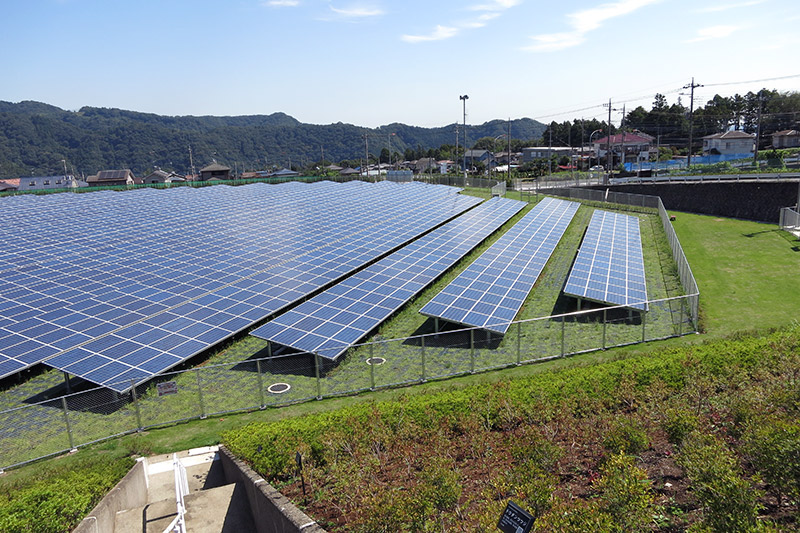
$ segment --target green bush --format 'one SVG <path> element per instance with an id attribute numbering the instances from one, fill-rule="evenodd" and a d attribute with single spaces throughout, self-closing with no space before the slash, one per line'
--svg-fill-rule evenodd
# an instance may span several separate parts
<path id="1" fill-rule="evenodd" d="M 621 452 L 610 457 L 601 470 L 601 476 L 597 483 L 599 493 L 600 509 L 612 517 L 622 530 L 627 532 L 642 531 L 648 529 L 652 522 L 654 496 L 646 472 L 635 465 L 632 457 Z"/>
<path id="2" fill-rule="evenodd" d="M 564 451 L 556 444 L 545 438 L 537 428 L 529 426 L 522 430 L 517 441 L 512 445 L 511 452 L 512 456 L 517 462 L 530 464 L 543 471 L 552 471 L 558 462 L 564 455 Z"/>
<path id="3" fill-rule="evenodd" d="M 624 533 L 610 515 L 602 511 L 596 502 L 586 502 L 568 503 L 564 502 L 535 522 L 533 531 L 552 533 Z"/>
<path id="4" fill-rule="evenodd" d="M 762 494 L 753 487 L 751 483 L 742 476 L 741 468 L 736 458 L 723 442 L 711 435 L 705 435 L 694 432 L 686 438 L 677 459 L 678 464 L 683 467 L 691 483 L 690 487 L 703 509 L 703 525 L 716 532 L 737 533 L 757 530 L 757 519 L 760 507 L 757 500 Z"/>
<path id="5" fill-rule="evenodd" d="M 684 408 L 671 408 L 666 410 L 664 418 L 662 422 L 662 426 L 667 435 L 669 442 L 675 445 L 680 445 L 683 441 L 690 433 L 698 428 L 699 422 L 698 417 L 688 409 Z"/>
<path id="6" fill-rule="evenodd" d="M 75 528 L 85 516 L 102 498 L 128 471 L 134 465 L 134 460 L 129 458 L 117 459 L 109 459 L 94 457 L 90 460 L 82 461 L 68 470 L 59 468 L 47 471 L 34 481 L 6 487 L 0 497 L 0 532 L 68 532 Z"/>
<path id="7" fill-rule="evenodd" d="M 800 499 L 800 426 L 796 421 L 766 420 L 751 427 L 743 436 L 743 451 L 766 482 L 770 484 L 772 488 L 781 500 L 785 497 Z"/>
<path id="8" fill-rule="evenodd" d="M 603 444 L 606 449 L 613 453 L 622 452 L 628 454 L 637 454 L 642 452 L 649 448 L 650 443 L 646 432 L 641 423 L 633 419 L 625 418 L 615 419 L 606 435 Z"/>

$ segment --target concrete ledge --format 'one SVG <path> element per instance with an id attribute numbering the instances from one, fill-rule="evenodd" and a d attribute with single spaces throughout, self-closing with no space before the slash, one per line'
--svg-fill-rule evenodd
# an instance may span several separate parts
<path id="1" fill-rule="evenodd" d="M 219 453 L 226 479 L 229 483 L 240 482 L 245 489 L 257 533 L 326 533 L 324 529 L 306 515 L 247 465 L 233 455 L 224 447 L 220 446 Z"/>
<path id="2" fill-rule="evenodd" d="M 123 478 L 98 504 L 72 533 L 113 533 L 115 528 L 115 520 L 117 512 L 147 505 L 147 459 L 139 459 L 134 466 Z"/>

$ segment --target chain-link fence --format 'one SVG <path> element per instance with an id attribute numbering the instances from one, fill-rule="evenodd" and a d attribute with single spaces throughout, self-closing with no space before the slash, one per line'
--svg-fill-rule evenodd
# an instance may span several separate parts
<path id="1" fill-rule="evenodd" d="M 796 210 L 788 207 L 780 209 L 779 225 L 782 230 L 793 232 L 800 232 L 800 213 Z"/>
<path id="2" fill-rule="evenodd" d="M 79 380 L 71 385 L 85 389 L 64 395 L 64 386 L 51 374 L 50 388 L 44 391 L 21 390 L 13 392 L 22 407 L 0 411 L 0 467 L 9 468 L 109 438 L 188 420 L 356 393 L 365 390 L 411 384 L 660 339 L 696 332 L 698 327 L 698 288 L 660 198 L 576 189 L 558 190 L 559 195 L 591 201 L 623 204 L 659 212 L 678 270 L 684 295 L 648 302 L 648 312 L 641 312 L 622 307 L 602 307 L 511 323 L 505 336 L 478 329 L 433 332 L 400 339 L 376 339 L 353 347 L 335 363 L 313 354 L 281 354 L 220 364 L 207 364 L 186 370 L 162 374 L 144 385 L 122 384 L 118 389 L 131 389 L 122 395 L 105 388 L 90 388 Z M 431 318 L 421 331 L 434 331 Z"/>

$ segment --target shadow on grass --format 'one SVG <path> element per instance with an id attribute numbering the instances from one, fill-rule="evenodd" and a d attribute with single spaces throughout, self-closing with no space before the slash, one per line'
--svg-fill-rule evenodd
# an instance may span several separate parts
<path id="1" fill-rule="evenodd" d="M 503 339 L 503 335 L 485 329 L 464 330 L 464 326 L 448 322 L 443 320 L 439 321 L 439 334 L 430 335 L 435 332 L 435 322 L 434 318 L 429 318 L 412 333 L 412 337 L 404 340 L 402 345 L 409 346 L 420 346 L 422 341 L 420 335 L 425 335 L 424 342 L 426 347 L 439 348 L 457 348 L 468 349 L 472 343 L 476 349 L 497 349 Z"/>
<path id="2" fill-rule="evenodd" d="M 560 323 L 562 320 L 568 323 L 588 324 L 602 322 L 604 318 L 603 313 L 605 308 L 605 319 L 607 323 L 626 323 L 633 326 L 641 325 L 642 321 L 641 314 L 636 310 L 624 308 L 609 308 L 604 304 L 587 300 L 581 300 L 581 308 L 578 310 L 578 302 L 577 298 L 561 293 L 558 298 L 552 310 L 551 315 L 558 315 L 572 313 L 576 312 L 580 310 L 587 311 L 591 310 L 595 311 L 577 315 L 571 315 L 564 317 L 552 318 L 550 321 Z"/>

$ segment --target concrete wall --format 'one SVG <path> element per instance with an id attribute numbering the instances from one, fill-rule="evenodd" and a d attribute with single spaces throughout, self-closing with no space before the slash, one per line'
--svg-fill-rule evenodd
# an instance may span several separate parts
<path id="1" fill-rule="evenodd" d="M 313 533 L 325 533 L 325 531 L 243 462 L 236 458 L 224 447 L 220 446 L 219 453 L 227 482 L 232 483 L 238 482 L 244 485 L 257 533 Z"/>
<path id="2" fill-rule="evenodd" d="M 798 182 L 778 181 L 762 182 L 707 182 L 672 184 L 662 183 L 603 186 L 594 186 L 590 188 L 602 190 L 609 188 L 613 191 L 659 196 L 667 209 L 717 216 L 753 220 L 763 222 L 778 223 L 780 208 L 796 205 L 798 200 Z"/>
<path id="3" fill-rule="evenodd" d="M 113 533 L 115 528 L 115 518 L 118 511 L 140 507 L 147 504 L 148 491 L 147 482 L 147 461 L 143 459 L 138 461 L 128 473 L 101 501 L 78 526 L 73 533 Z"/>

